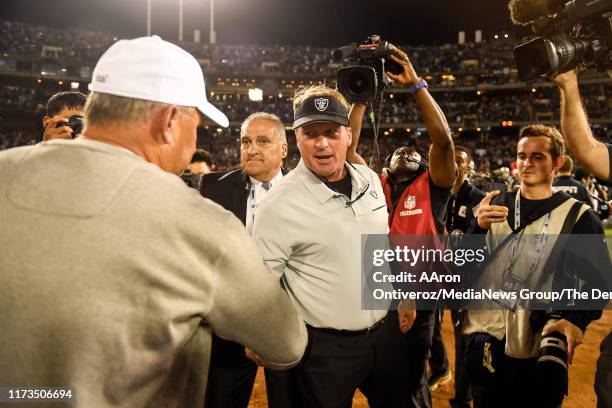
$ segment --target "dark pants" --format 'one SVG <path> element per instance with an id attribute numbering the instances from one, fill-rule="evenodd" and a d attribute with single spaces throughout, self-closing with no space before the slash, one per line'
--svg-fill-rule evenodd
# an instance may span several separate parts
<path id="1" fill-rule="evenodd" d="M 367 333 L 353 334 L 334 333 L 328 330 L 308 327 L 309 341 L 304 357 L 296 368 L 303 406 L 321 408 L 351 408 L 355 390 L 359 388 L 366 397 L 370 407 L 406 407 L 410 396 L 404 385 L 406 368 L 403 364 L 407 357 L 406 350 L 403 346 L 403 336 L 399 328 L 397 312 L 389 312 L 384 324 L 375 330 Z"/>
<path id="2" fill-rule="evenodd" d="M 455 396 L 449 401 L 452 408 L 469 408 L 472 395 L 468 378 L 465 367 L 465 361 L 466 345 L 465 338 L 462 334 L 462 320 L 458 311 L 451 311 L 451 316 L 453 325 L 455 342 Z"/>
<path id="3" fill-rule="evenodd" d="M 257 372 L 257 365 L 255 364 L 245 356 L 244 347 L 237 343 L 220 338 L 213 333 L 211 357 L 205 403 L 206 408 L 247 408 Z"/>
<path id="4" fill-rule="evenodd" d="M 269 408 L 299 408 L 302 406 L 301 401 L 301 397 L 297 377 L 297 373 L 295 368 L 285 371 L 276 371 L 266 368 L 265 371 L 266 386 L 268 405 Z"/>
<path id="5" fill-rule="evenodd" d="M 441 311 L 436 311 L 434 321 L 434 325 L 432 341 L 431 354 L 429 360 L 429 365 L 431 372 L 431 376 L 436 376 L 441 375 L 447 372 L 449 368 L 448 358 L 443 341 L 441 330 L 442 316 Z"/>
<path id="6" fill-rule="evenodd" d="M 472 373 L 468 371 L 473 392 L 474 400 L 474 408 L 508 408 L 527 407 L 550 408 L 560 408 L 560 405 L 553 405 L 542 402 L 539 397 L 544 394 L 538 377 L 537 358 L 523 359 L 511 358 L 502 352 L 493 356 L 493 363 L 496 373 L 485 382 L 480 379 L 471 377 Z M 468 359 L 475 357 L 470 355 L 472 348 L 468 344 Z M 482 351 L 476 354 L 476 358 L 482 360 Z"/>
<path id="7" fill-rule="evenodd" d="M 407 374 L 407 379 L 404 385 L 411 393 L 411 397 L 408 406 L 410 408 L 431 408 L 432 405 L 430 392 L 427 382 L 426 369 L 426 363 L 429 357 L 433 339 L 436 312 L 432 310 L 418 310 L 415 322 L 412 327 L 404 336 L 405 344 L 404 346 L 408 355 L 406 366 L 404 370 Z"/>
<path id="8" fill-rule="evenodd" d="M 612 407 L 612 330 L 602 342 L 600 348 L 601 353 L 597 363 L 597 368 L 595 378 L 595 389 L 598 400 L 597 408 L 608 408 Z"/>

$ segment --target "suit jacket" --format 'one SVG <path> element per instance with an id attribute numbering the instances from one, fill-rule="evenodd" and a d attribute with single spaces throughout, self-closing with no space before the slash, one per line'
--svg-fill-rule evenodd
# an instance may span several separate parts
<path id="1" fill-rule="evenodd" d="M 210 199 L 230 211 L 246 225 L 246 210 L 249 191 L 249 177 L 240 169 L 228 172 L 215 172 L 204 175 L 200 184 L 200 192 L 202 196 Z"/>

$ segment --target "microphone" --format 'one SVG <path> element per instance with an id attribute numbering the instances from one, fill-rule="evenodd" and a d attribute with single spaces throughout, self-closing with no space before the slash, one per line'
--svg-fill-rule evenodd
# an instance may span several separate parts
<path id="1" fill-rule="evenodd" d="M 353 43 L 346 46 L 340 47 L 332 51 L 332 56 L 335 61 L 341 61 L 351 56 L 355 51 L 357 47 L 358 46 L 354 43 Z"/>
<path id="2" fill-rule="evenodd" d="M 510 0 L 508 5 L 511 15 L 512 22 L 516 25 L 527 25 L 543 17 L 553 14 L 561 9 L 565 5 L 565 1 L 561 0 Z"/>

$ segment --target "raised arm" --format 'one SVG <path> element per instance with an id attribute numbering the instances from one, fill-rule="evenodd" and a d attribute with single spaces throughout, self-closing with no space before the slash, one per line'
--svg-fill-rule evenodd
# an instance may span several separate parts
<path id="1" fill-rule="evenodd" d="M 579 90 L 576 71 L 574 70 L 553 77 L 552 80 L 560 89 L 561 101 L 561 127 L 562 133 L 572 156 L 576 159 L 588 170 L 599 179 L 606 180 L 610 180 L 612 176 L 610 173 L 610 162 L 608 150 L 605 144 L 595 139 L 589 125 L 587 115 L 582 104 Z"/>
<path id="2" fill-rule="evenodd" d="M 431 139 L 431 144 L 429 156 L 430 170 L 430 175 L 435 185 L 441 188 L 450 188 L 452 187 L 457 174 L 456 164 L 454 158 L 454 148 L 450 129 L 444 114 L 427 89 L 424 87 L 415 92 L 415 100 Z M 391 55 L 392 59 L 403 67 L 403 72 L 397 75 L 387 72 L 388 76 L 395 81 L 407 87 L 412 87 L 420 82 L 422 78 L 417 75 L 406 53 L 397 48 L 392 51 L 396 55 Z"/>
<path id="3" fill-rule="evenodd" d="M 366 103 L 356 102 L 351 107 L 349 114 L 349 122 L 352 134 L 352 143 L 348 146 L 346 160 L 351 163 L 367 165 L 366 161 L 357 152 L 357 148 L 358 148 L 361 130 L 363 120 L 367 107 Z"/>

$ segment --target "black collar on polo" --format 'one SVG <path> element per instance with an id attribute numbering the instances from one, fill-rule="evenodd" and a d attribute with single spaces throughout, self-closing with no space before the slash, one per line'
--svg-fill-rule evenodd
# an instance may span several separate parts
<path id="1" fill-rule="evenodd" d="M 299 108 L 294 113 L 294 119 L 293 128 L 296 129 L 307 124 L 315 122 L 333 122 L 345 126 L 349 126 L 348 111 L 342 103 L 333 97 L 329 96 L 314 96 L 305 100 Z"/>

